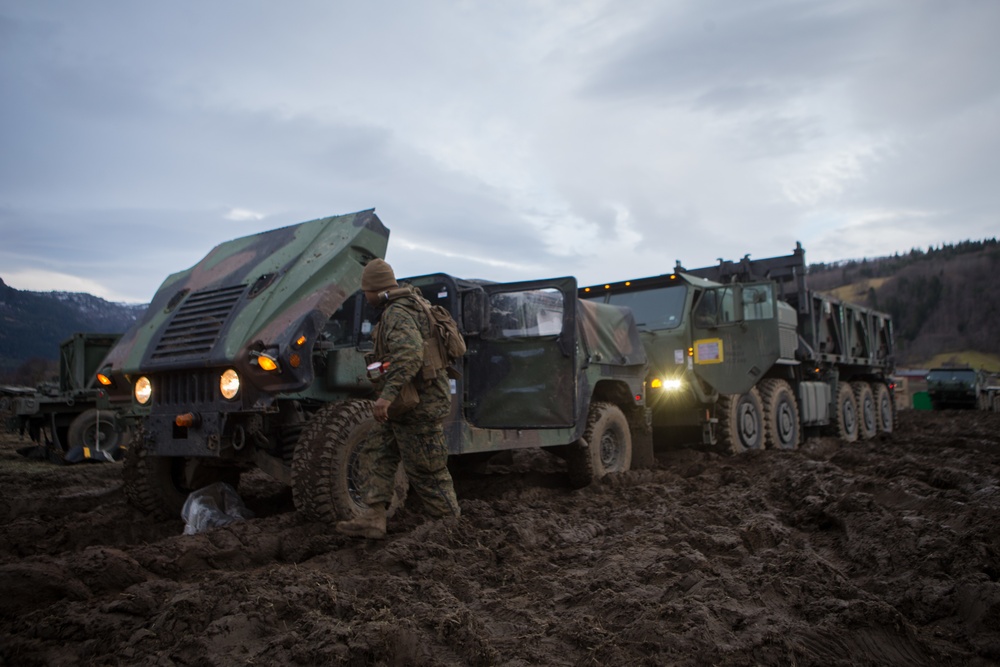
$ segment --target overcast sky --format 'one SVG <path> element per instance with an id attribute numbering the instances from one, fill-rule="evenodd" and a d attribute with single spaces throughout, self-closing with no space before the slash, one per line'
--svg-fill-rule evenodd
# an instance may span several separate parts
<path id="1" fill-rule="evenodd" d="M 0 0 L 0 278 L 16 289 L 86 291 L 114 301 L 148 302 L 166 275 L 190 267 L 224 240 L 321 217 L 374 208 L 391 232 L 387 258 L 400 276 L 434 272 L 502 281 L 574 275 L 584 284 L 669 273 L 677 260 L 692 268 L 730 259 L 788 254 L 800 240 L 809 262 L 879 256 L 1000 233 L 1000 6 L 998 0 L 519 0 L 271 1 Z"/>

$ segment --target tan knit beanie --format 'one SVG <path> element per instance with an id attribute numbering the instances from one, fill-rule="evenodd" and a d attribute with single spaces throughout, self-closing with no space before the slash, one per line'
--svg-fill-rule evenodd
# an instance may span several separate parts
<path id="1" fill-rule="evenodd" d="M 391 266 L 382 259 L 377 258 L 370 261 L 364 268 L 361 281 L 361 287 L 363 291 L 368 291 L 377 292 L 394 288 L 398 286 Z"/>

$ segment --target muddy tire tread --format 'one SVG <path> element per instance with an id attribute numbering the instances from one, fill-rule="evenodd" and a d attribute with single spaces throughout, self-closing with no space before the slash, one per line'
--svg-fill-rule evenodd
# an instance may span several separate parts
<path id="1" fill-rule="evenodd" d="M 788 381 L 777 379 L 766 379 L 760 383 L 759 388 L 762 404 L 765 433 L 765 446 L 770 449 L 779 449 L 794 450 L 799 447 L 801 440 L 801 427 L 798 406 L 794 393 Z M 794 434 L 790 441 L 785 441 L 780 434 L 779 422 L 783 405 L 791 411 L 794 424 Z"/>
<path id="2" fill-rule="evenodd" d="M 857 408 L 858 440 L 870 440 L 878 434 L 878 410 L 870 383 L 859 381 L 851 383 Z"/>
<path id="3" fill-rule="evenodd" d="M 859 429 L 858 424 L 859 418 L 857 404 L 853 389 L 848 382 L 839 382 L 835 402 L 835 412 L 832 416 L 833 418 L 827 432 L 846 443 L 852 443 L 858 440 Z"/>
<path id="4" fill-rule="evenodd" d="M 760 394 L 755 386 L 745 394 L 721 395 L 718 403 L 719 427 L 718 449 L 725 455 L 737 455 L 752 449 L 762 449 L 765 443 L 764 422 L 764 414 Z M 741 436 L 739 424 L 740 420 L 739 411 L 740 403 L 745 400 L 750 402 L 756 413 L 758 430 L 758 435 L 755 443 L 750 446 L 745 445 Z"/>
<path id="5" fill-rule="evenodd" d="M 571 485 L 575 488 L 583 488 L 602 478 L 607 474 L 627 471 L 631 465 L 632 450 L 631 435 L 627 419 L 619 407 L 611 402 L 591 402 L 583 437 L 584 445 L 570 444 L 566 453 L 567 470 Z M 616 468 L 608 470 L 602 461 L 601 454 L 601 442 L 608 429 L 615 429 L 621 436 L 621 450 L 618 456 L 620 460 Z"/>
<path id="6" fill-rule="evenodd" d="M 358 436 L 352 437 L 356 429 L 374 425 L 371 415 L 372 401 L 354 399 L 325 405 L 311 417 L 296 445 L 292 463 L 292 488 L 295 507 L 308 519 L 331 524 L 339 520 L 350 520 L 366 508 L 350 496 L 350 447 L 358 445 Z M 396 479 L 396 493 L 388 511 L 389 516 L 405 501 L 407 486 L 405 474 L 400 470 Z"/>

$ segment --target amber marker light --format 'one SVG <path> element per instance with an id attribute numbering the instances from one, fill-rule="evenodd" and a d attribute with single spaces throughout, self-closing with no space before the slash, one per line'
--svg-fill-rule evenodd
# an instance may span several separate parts
<path id="1" fill-rule="evenodd" d="M 306 335 L 301 335 L 300 337 L 296 339 L 295 343 L 294 343 L 296 347 L 301 347 L 306 343 L 307 339 Z"/>
<path id="2" fill-rule="evenodd" d="M 693 357 L 693 347 L 689 347 L 688 350 L 688 355 L 689 357 Z"/>
<path id="3" fill-rule="evenodd" d="M 661 388 L 663 385 L 662 381 L 658 378 L 654 378 L 650 383 L 651 388 Z"/>
<path id="4" fill-rule="evenodd" d="M 104 386 L 112 386 L 112 379 L 103 373 L 97 373 L 96 377 L 99 383 Z"/>
<path id="5" fill-rule="evenodd" d="M 175 425 L 179 427 L 191 427 L 196 425 L 198 421 L 197 416 L 193 413 L 185 413 L 176 416 L 175 421 Z"/>
<path id="6" fill-rule="evenodd" d="M 288 359 L 289 365 L 294 368 L 298 368 L 301 364 L 301 356 L 297 353 L 292 353 Z"/>
<path id="7" fill-rule="evenodd" d="M 278 366 L 277 361 L 271 357 L 261 353 L 257 359 L 260 368 L 266 371 L 273 371 L 277 370 Z"/>
<path id="8" fill-rule="evenodd" d="M 591 290 L 591 288 L 587 287 L 588 288 L 584 288 L 584 292 L 590 292 Z"/>

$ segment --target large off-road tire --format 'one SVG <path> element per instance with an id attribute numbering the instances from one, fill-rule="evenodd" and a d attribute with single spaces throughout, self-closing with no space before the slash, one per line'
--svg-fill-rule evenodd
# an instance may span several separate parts
<path id="1" fill-rule="evenodd" d="M 765 432 L 762 404 L 757 388 L 752 388 L 749 392 L 742 394 L 720 396 L 718 405 L 719 425 L 719 447 L 723 453 L 734 455 L 750 450 L 763 449 L 765 441 Z"/>
<path id="2" fill-rule="evenodd" d="M 825 432 L 838 438 L 847 443 L 852 443 L 858 440 L 859 425 L 857 401 L 850 383 L 844 382 L 839 382 L 833 406 L 832 420 Z"/>
<path id="3" fill-rule="evenodd" d="M 363 480 L 359 453 L 369 433 L 376 423 L 371 415 L 372 402 L 365 400 L 349 400 L 326 405 L 313 415 L 296 444 L 292 465 L 292 489 L 296 509 L 312 520 L 328 523 L 355 518 L 368 507 L 363 500 Z M 395 477 L 395 492 L 388 510 L 389 517 L 404 503 L 408 489 L 408 481 L 401 463 Z"/>
<path id="4" fill-rule="evenodd" d="M 69 426 L 67 437 L 68 448 L 79 446 L 95 451 L 102 452 L 111 458 L 117 460 L 120 456 L 119 451 L 121 446 L 127 443 L 127 434 L 118 431 L 115 426 L 112 412 L 89 409 L 77 416 Z"/>
<path id="5" fill-rule="evenodd" d="M 141 511 L 159 520 L 181 518 L 181 510 L 190 493 L 217 482 L 224 482 L 235 488 L 239 486 L 240 470 L 233 467 L 210 466 L 205 460 L 196 458 L 157 456 L 148 451 L 144 430 L 140 427 L 134 433 L 124 460 L 123 472 L 124 490 L 128 502 Z"/>
<path id="6" fill-rule="evenodd" d="M 871 386 L 866 382 L 857 381 L 851 383 L 858 411 L 858 439 L 863 440 L 873 439 L 878 431 L 878 412 Z"/>
<path id="7" fill-rule="evenodd" d="M 759 385 L 765 423 L 765 443 L 768 448 L 791 450 L 797 449 L 800 443 L 800 426 L 798 405 L 792 388 L 785 380 L 769 379 L 764 381 Z"/>
<path id="8" fill-rule="evenodd" d="M 896 418 L 896 410 L 893 396 L 886 384 L 879 382 L 874 382 L 872 386 L 877 418 L 877 432 L 880 434 L 890 434 L 894 431 Z"/>
<path id="9" fill-rule="evenodd" d="M 606 402 L 592 402 L 590 407 L 582 444 L 570 445 L 566 453 L 567 469 L 571 485 L 575 488 L 582 488 L 602 478 L 607 474 L 627 471 L 631 468 L 632 444 L 628 421 L 621 409 L 616 405 Z"/>

